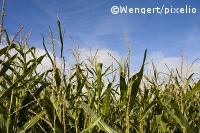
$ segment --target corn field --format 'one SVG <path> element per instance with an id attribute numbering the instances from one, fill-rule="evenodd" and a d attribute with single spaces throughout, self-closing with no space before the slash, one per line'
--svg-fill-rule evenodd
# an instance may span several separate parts
<path id="1" fill-rule="evenodd" d="M 6 36 L 5 37 L 4 47 L 0 49 L 0 132 L 3 133 L 91 133 L 168 133 L 200 133 L 200 81 L 195 81 L 193 77 L 195 73 L 189 73 L 184 77 L 181 70 L 171 71 L 163 79 L 152 63 L 153 68 L 152 77 L 144 73 L 145 69 L 147 49 L 145 50 L 143 60 L 140 69 L 136 74 L 130 75 L 130 50 L 127 38 L 125 34 L 125 41 L 128 47 L 127 59 L 118 61 L 118 68 L 113 68 L 109 66 L 104 70 L 104 65 L 96 60 L 95 56 L 90 58 L 91 66 L 83 62 L 78 62 L 66 69 L 66 64 L 63 54 L 64 38 L 62 27 L 59 18 L 57 21 L 59 35 L 60 53 L 59 57 L 62 62 L 59 66 L 56 61 L 57 57 L 55 50 L 55 40 L 50 26 L 49 33 L 53 56 L 51 56 L 46 47 L 45 37 L 43 35 L 40 41 L 47 53 L 39 57 L 35 57 L 37 49 L 28 45 L 28 41 L 19 41 L 16 38 L 24 27 L 22 27 L 11 40 L 5 28 L 1 24 L 1 43 L 3 42 L 2 35 Z M 36 70 L 46 56 L 51 61 L 52 67 L 47 70 L 38 73 Z M 70 73 L 65 72 L 70 68 Z M 15 51 L 15 54 L 11 54 L 11 51 Z M 29 60 L 27 57 L 31 57 Z"/>

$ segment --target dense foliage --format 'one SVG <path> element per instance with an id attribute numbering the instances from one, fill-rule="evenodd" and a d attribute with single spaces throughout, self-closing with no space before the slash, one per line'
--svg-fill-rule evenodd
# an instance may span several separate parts
<path id="1" fill-rule="evenodd" d="M 60 51 L 60 60 L 62 60 L 62 64 L 60 67 L 56 62 L 56 55 L 54 45 L 55 40 L 50 27 L 50 34 L 53 57 L 47 50 L 44 37 L 43 38 L 43 44 L 46 54 L 39 57 L 35 57 L 37 49 L 29 46 L 27 41 L 18 41 L 10 39 L 6 31 L 1 29 L 4 33 L 6 46 L 0 49 L 0 132 L 5 133 L 21 133 L 25 132 L 36 133 L 71 133 L 88 132 L 95 133 L 99 132 L 116 133 L 130 133 L 137 132 L 142 133 L 176 132 L 191 133 L 200 131 L 200 82 L 193 81 L 193 74 L 189 74 L 185 76 L 182 75 L 182 71 L 171 72 L 162 79 L 154 66 L 153 72 L 153 76 L 148 76 L 144 74 L 147 49 L 145 52 L 143 61 L 140 70 L 132 76 L 130 74 L 130 53 L 128 53 L 127 60 L 118 62 L 119 67 L 114 69 L 109 65 L 104 71 L 103 64 L 98 62 L 95 57 L 91 57 L 90 65 L 83 62 L 74 64 L 72 68 L 65 68 L 65 61 L 63 55 L 63 35 L 59 19 L 57 20 L 60 38 L 58 39 L 61 46 Z M 49 69 L 38 73 L 36 69 L 45 57 L 48 57 L 52 64 Z M 66 69 L 70 69 L 70 73 L 66 73 Z M 125 35 L 127 46 L 128 41 Z"/>

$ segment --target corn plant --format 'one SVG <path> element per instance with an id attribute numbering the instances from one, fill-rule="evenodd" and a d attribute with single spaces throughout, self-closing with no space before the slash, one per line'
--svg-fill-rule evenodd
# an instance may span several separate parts
<path id="1" fill-rule="evenodd" d="M 93 133 L 131 133 L 135 132 L 140 133 L 146 132 L 153 133 L 172 132 L 191 133 L 200 131 L 200 102 L 199 98 L 200 82 L 193 79 L 194 73 L 190 73 L 189 69 L 185 76 L 182 71 L 183 69 L 183 62 L 180 69 L 175 71 L 169 70 L 169 73 L 163 76 L 159 71 L 158 73 L 152 61 L 153 75 L 147 75 L 145 66 L 147 50 L 145 50 L 143 60 L 139 71 L 131 76 L 131 66 L 130 47 L 125 33 L 124 36 L 128 50 L 126 61 L 120 60 L 121 61 L 114 60 L 119 64 L 118 68 L 112 68 L 112 66 L 105 66 L 94 57 L 88 58 L 90 65 L 84 62 L 79 62 L 79 54 L 75 49 L 76 63 L 67 69 L 63 51 L 64 47 L 64 36 L 66 35 L 61 26 L 59 18 L 57 21 L 59 39 L 55 39 L 50 26 L 49 27 L 50 42 L 53 55 L 50 54 L 49 49 L 47 49 L 45 37 L 42 35 L 41 43 L 43 44 L 46 54 L 39 57 L 36 56 L 37 50 L 35 47 L 29 47 L 27 39 L 20 41 L 16 39 L 19 33 L 23 30 L 22 26 L 13 39 L 10 39 L 8 34 L 1 24 L 1 31 L 5 36 L 5 47 L 0 48 L 0 132 L 11 133 L 23 133 L 28 132 L 33 133 L 37 132 L 52 133 L 82 133 L 86 132 Z M 44 58 L 48 58 L 52 64 L 46 71 L 38 72 L 36 69 L 42 62 Z M 56 52 L 57 50 L 55 43 L 59 43 L 60 47 L 59 57 Z M 58 57 L 61 61 L 61 65 L 57 62 Z M 70 70 L 70 73 L 66 73 L 66 69 Z"/>

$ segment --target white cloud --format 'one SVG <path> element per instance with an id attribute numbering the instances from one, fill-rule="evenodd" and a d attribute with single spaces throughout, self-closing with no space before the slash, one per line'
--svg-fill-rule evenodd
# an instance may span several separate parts
<path id="1" fill-rule="evenodd" d="M 176 68 L 180 74 L 181 66 L 181 57 L 165 57 L 163 53 L 159 51 L 159 52 L 152 53 L 151 56 L 153 64 L 154 64 L 157 71 L 158 72 L 162 74 L 159 75 L 162 76 L 167 76 L 165 74 L 168 74 L 171 72 L 169 71 L 174 71 L 176 74 Z M 194 78 L 199 78 L 200 71 L 199 69 L 200 63 L 196 62 L 193 63 L 193 62 L 184 58 L 183 60 L 182 73 L 184 78 L 188 78 L 189 75 L 193 73 L 195 73 Z M 147 66 L 148 74 L 152 75 L 153 73 L 153 69 L 151 61 L 149 59 L 149 64 Z M 162 73 L 166 73 L 163 75 Z M 150 72 L 152 73 L 149 73 Z"/>
<path id="2" fill-rule="evenodd" d="M 156 52 L 154 52 L 150 54 L 150 58 L 156 61 L 161 59 L 164 58 L 164 54 L 162 52 L 158 51 Z"/>

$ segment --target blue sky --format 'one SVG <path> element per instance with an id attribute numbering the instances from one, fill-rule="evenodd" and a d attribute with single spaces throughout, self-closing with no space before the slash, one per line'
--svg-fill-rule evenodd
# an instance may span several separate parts
<path id="1" fill-rule="evenodd" d="M 97 46 L 102 54 L 99 56 L 104 56 L 106 50 L 110 50 L 118 58 L 123 57 L 124 59 L 127 52 L 127 49 L 124 37 L 124 33 L 125 31 L 129 41 L 131 52 L 131 63 L 133 67 L 140 67 L 145 49 L 149 50 L 147 56 L 149 61 L 153 57 L 155 62 L 167 63 L 173 67 L 178 67 L 179 63 L 180 53 L 181 46 L 183 50 L 184 57 L 188 57 L 190 63 L 200 56 L 200 2 L 197 0 L 152 0 L 148 1 L 142 0 L 106 0 L 102 1 L 92 0 L 76 0 L 72 1 L 60 0 L 55 1 L 45 0 L 11 0 L 6 2 L 6 14 L 4 27 L 8 32 L 11 37 L 18 29 L 18 22 L 22 25 L 24 25 L 23 33 L 27 33 L 32 29 L 31 36 L 29 40 L 29 45 L 42 49 L 42 38 L 40 34 L 42 30 L 47 43 L 49 37 L 48 26 L 51 26 L 55 38 L 58 39 L 57 14 L 58 14 L 63 28 L 67 30 L 71 27 L 72 28 L 69 33 L 65 38 L 64 43 L 65 56 L 68 56 L 70 52 L 69 49 L 73 47 L 73 43 L 70 37 L 73 37 L 74 41 L 81 49 L 87 50 L 91 47 L 94 51 Z M 128 8 L 155 8 L 157 7 L 162 8 L 163 4 L 165 8 L 182 8 L 186 9 L 186 5 L 191 7 L 187 9 L 190 10 L 195 7 L 196 13 L 170 13 L 166 14 L 150 13 L 143 14 L 141 13 L 127 13 L 111 14 L 111 6 L 128 6 Z M 163 66 L 161 64 L 160 69 L 162 70 Z M 195 65 L 199 65 L 197 60 Z M 59 51 L 59 45 L 57 45 L 58 49 Z"/>

